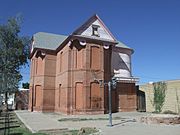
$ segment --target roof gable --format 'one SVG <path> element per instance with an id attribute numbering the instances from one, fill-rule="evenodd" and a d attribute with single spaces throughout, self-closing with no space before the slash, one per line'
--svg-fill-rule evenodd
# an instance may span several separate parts
<path id="1" fill-rule="evenodd" d="M 112 34 L 102 21 L 97 15 L 95 15 L 93 16 L 89 19 L 81 26 L 75 31 L 71 34 L 74 35 L 79 35 L 88 37 L 97 38 L 108 40 L 112 41 L 116 41 L 115 37 Z M 98 36 L 93 35 L 93 29 L 94 25 L 96 28 L 97 26 Z"/>
<path id="2" fill-rule="evenodd" d="M 82 25 L 75 31 L 70 35 L 68 36 L 60 35 L 49 33 L 43 32 L 39 32 L 33 35 L 31 47 L 31 54 L 30 58 L 33 55 L 36 49 L 44 49 L 54 51 L 58 51 L 59 48 L 64 46 L 61 45 L 65 44 L 70 41 L 72 37 L 85 38 L 99 40 L 116 44 L 115 47 L 120 48 L 124 48 L 132 50 L 132 49 L 127 46 L 119 41 L 117 41 L 109 30 L 102 21 L 97 15 L 95 15 L 90 18 Z M 96 36 L 92 35 L 92 29 L 93 25 L 98 26 L 99 26 L 98 28 L 99 36 Z"/>

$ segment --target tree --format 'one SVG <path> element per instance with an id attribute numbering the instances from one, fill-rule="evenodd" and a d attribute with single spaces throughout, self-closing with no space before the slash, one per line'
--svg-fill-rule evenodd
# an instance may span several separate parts
<path id="1" fill-rule="evenodd" d="M 177 105 L 178 113 L 180 116 L 180 101 L 177 89 L 176 90 L 176 97 Z"/>
<path id="2" fill-rule="evenodd" d="M 29 83 L 27 81 L 26 83 L 22 83 L 22 88 L 27 89 L 29 89 Z"/>
<path id="3" fill-rule="evenodd" d="M 155 108 L 155 112 L 160 113 L 162 110 L 162 108 L 164 104 L 166 94 L 167 86 L 165 82 L 156 82 L 158 83 L 153 83 L 154 98 L 153 105 Z"/>
<path id="4" fill-rule="evenodd" d="M 22 37 L 19 35 L 20 31 L 20 25 L 22 21 L 22 17 L 13 17 L 8 19 L 7 23 L 4 24 L 0 24 L 0 93 L 6 94 L 5 95 L 5 104 L 7 107 L 7 94 L 14 91 L 18 90 L 18 86 L 19 82 L 22 78 L 21 74 L 20 73 L 20 69 L 23 65 L 27 64 L 27 61 L 29 53 L 29 43 L 30 41 L 28 37 Z"/>

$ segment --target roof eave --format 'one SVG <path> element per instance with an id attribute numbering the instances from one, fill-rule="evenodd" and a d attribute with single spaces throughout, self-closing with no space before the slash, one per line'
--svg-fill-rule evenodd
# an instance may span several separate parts
<path id="1" fill-rule="evenodd" d="M 56 52 L 56 50 L 49 49 L 41 48 L 34 48 L 32 52 L 33 53 L 30 53 L 29 59 L 31 59 L 34 55 L 36 51 L 40 50 L 46 52 L 50 52 L 48 53 L 55 54 Z"/>
<path id="2" fill-rule="evenodd" d="M 72 36 L 73 35 L 69 35 L 61 44 L 57 47 L 55 51 L 57 52 L 55 53 L 59 52 L 59 49 L 60 51 L 62 47 L 63 49 L 64 45 L 65 45 L 71 40 Z"/>
<path id="3" fill-rule="evenodd" d="M 89 36 L 76 35 L 72 35 L 72 38 L 83 38 L 87 40 L 94 40 L 108 43 L 115 45 L 119 43 L 116 41 L 108 40 L 100 38 L 93 38 Z"/>
<path id="4" fill-rule="evenodd" d="M 117 46 L 119 47 L 115 46 L 113 47 L 115 48 L 128 50 L 131 52 L 132 55 L 134 52 L 135 51 L 131 48 L 123 47 Z"/>

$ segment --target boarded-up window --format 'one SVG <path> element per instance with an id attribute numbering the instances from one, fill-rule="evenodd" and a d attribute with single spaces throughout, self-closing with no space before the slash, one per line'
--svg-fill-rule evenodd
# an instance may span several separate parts
<path id="1" fill-rule="evenodd" d="M 35 69 L 35 74 L 38 74 L 38 60 L 34 61 L 35 67 L 34 65 Z"/>
<path id="2" fill-rule="evenodd" d="M 93 109 L 97 109 L 101 107 L 101 103 L 102 99 L 100 89 L 100 85 L 97 83 L 91 83 L 91 108 Z"/>
<path id="3" fill-rule="evenodd" d="M 42 90 L 41 85 L 40 87 L 39 85 L 35 87 L 35 105 L 36 107 L 40 107 L 42 104 Z"/>
<path id="4" fill-rule="evenodd" d="M 32 89 L 33 94 L 32 92 L 33 100 L 32 102 L 34 107 L 36 104 L 36 87 Z"/>
<path id="5" fill-rule="evenodd" d="M 92 46 L 91 49 L 91 69 L 99 70 L 100 68 L 100 48 L 95 46 Z"/>
<path id="6" fill-rule="evenodd" d="M 43 73 L 43 61 L 41 57 L 38 57 L 36 63 L 36 74 L 38 75 L 42 75 Z"/>
<path id="7" fill-rule="evenodd" d="M 76 90 L 75 95 L 76 101 L 75 99 L 76 102 L 75 103 L 76 109 L 83 109 L 83 83 L 76 83 Z"/>
<path id="8" fill-rule="evenodd" d="M 32 106 L 32 89 L 33 91 L 32 86 L 30 86 L 29 89 L 30 90 L 29 93 L 29 106 Z"/>
<path id="9" fill-rule="evenodd" d="M 79 50 L 77 50 L 77 56 L 76 54 L 77 58 L 76 57 L 77 60 L 77 69 L 79 69 L 83 68 L 83 49 Z"/>
<path id="10" fill-rule="evenodd" d="M 63 52 L 60 53 L 59 65 L 60 63 L 59 68 L 59 72 L 62 72 L 62 62 Z"/>
<path id="11" fill-rule="evenodd" d="M 61 102 L 61 84 L 59 84 L 59 100 L 58 105 L 60 108 Z"/>
<path id="12" fill-rule="evenodd" d="M 30 68 L 30 76 L 31 78 L 33 76 L 33 72 L 34 68 L 33 70 L 34 64 L 34 60 L 32 58 Z"/>
<path id="13" fill-rule="evenodd" d="M 37 75 L 37 61 L 34 59 L 32 59 L 31 68 L 31 74 L 32 78 L 36 73 Z"/>

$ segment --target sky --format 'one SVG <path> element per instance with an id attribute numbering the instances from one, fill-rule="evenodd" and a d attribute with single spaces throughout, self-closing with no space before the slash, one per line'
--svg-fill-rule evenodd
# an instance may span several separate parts
<path id="1" fill-rule="evenodd" d="M 180 4 L 180 0 L 0 0 L 0 23 L 4 23 L 10 17 L 20 14 L 23 16 L 24 20 L 21 26 L 21 35 L 30 36 L 37 32 L 48 32 L 57 34 L 68 35 L 80 26 L 90 17 L 95 14 L 99 16 L 117 39 L 135 50 L 132 56 L 132 73 L 134 77 L 140 78 L 139 84 L 168 80 L 180 79 Z M 23 77 L 22 82 L 28 82 L 30 72 L 28 66 L 27 66 L 21 70 Z"/>

